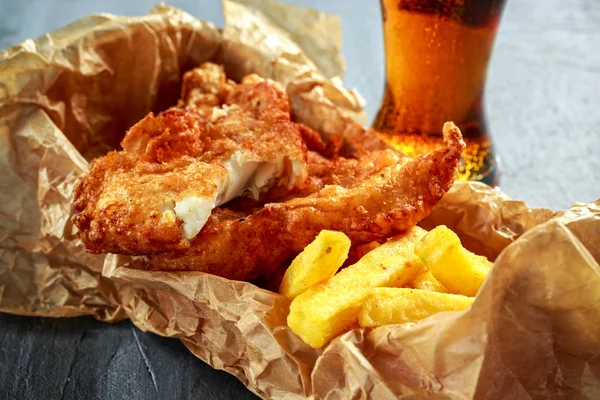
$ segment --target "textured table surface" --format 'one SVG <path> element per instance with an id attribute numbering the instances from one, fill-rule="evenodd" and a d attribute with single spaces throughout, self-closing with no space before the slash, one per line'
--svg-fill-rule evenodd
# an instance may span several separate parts
<path id="1" fill-rule="evenodd" d="M 530 205 L 563 209 L 577 201 L 588 202 L 600 197 L 600 110 L 600 2 L 592 0 L 509 0 L 497 39 L 486 90 L 488 115 L 498 154 L 501 158 L 501 189 L 512 197 L 527 201 Z M 180 342 L 141 332 L 127 321 L 110 326 L 90 318 L 60 319 L 30 318 L 0 314 L 0 399 L 241 399 L 255 397 L 234 378 L 223 372 L 214 370 L 190 354 Z M 342 15 L 344 30 L 344 52 L 347 62 L 346 86 L 357 88 L 368 102 L 367 110 L 371 118 L 375 114 L 383 87 L 383 51 L 378 0 L 332 0 L 325 2 L 314 0 L 297 0 L 291 2 Z M 90 13 L 106 12 L 124 15 L 144 14 L 153 6 L 154 0 L 123 1 L 119 0 L 0 0 L 0 48 L 49 32 Z M 176 0 L 170 2 L 197 17 L 223 25 L 219 0 Z"/>

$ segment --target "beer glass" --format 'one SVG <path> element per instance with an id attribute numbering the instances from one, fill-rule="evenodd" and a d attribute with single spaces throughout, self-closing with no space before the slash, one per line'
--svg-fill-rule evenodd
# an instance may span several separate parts
<path id="1" fill-rule="evenodd" d="M 381 133 L 386 141 L 407 154 L 413 156 L 428 152 L 440 146 L 442 142 L 441 130 L 444 122 L 453 121 L 461 130 L 467 145 L 459 171 L 459 180 L 478 180 L 490 184 L 497 184 L 497 164 L 485 117 L 483 95 L 488 64 L 505 0 L 381 0 L 386 62 L 386 84 L 382 103 L 372 127 Z"/>

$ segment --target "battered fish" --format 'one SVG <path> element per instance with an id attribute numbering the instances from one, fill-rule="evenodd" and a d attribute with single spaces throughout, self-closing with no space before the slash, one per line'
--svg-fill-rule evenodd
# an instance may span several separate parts
<path id="1" fill-rule="evenodd" d="M 225 81 L 223 69 L 207 63 L 188 76 L 188 84 L 197 86 L 184 88 L 182 103 L 180 109 L 171 109 L 156 116 L 150 114 L 130 129 L 122 142 L 123 150 L 92 161 L 90 172 L 76 188 L 73 221 L 87 250 L 94 253 L 109 252 L 136 255 L 186 248 L 201 229 L 214 208 L 246 193 L 256 199 L 271 188 L 280 186 L 286 190 L 301 189 L 307 181 L 307 149 L 302 139 L 301 128 L 290 119 L 286 95 L 278 84 L 254 75 L 247 76 L 239 85 Z"/>
<path id="2" fill-rule="evenodd" d="M 129 130 L 122 142 L 123 150 L 92 161 L 90 172 L 76 188 L 73 220 L 88 251 L 95 253 L 108 252 L 144 256 L 139 260 L 144 268 L 156 270 L 191 270 L 207 272 L 233 279 L 246 280 L 270 273 L 309 244 L 322 228 L 345 232 L 356 244 L 380 241 L 411 228 L 429 213 L 454 182 L 464 143 L 457 127 L 448 122 L 444 127 L 445 147 L 413 160 L 387 147 L 376 133 L 366 131 L 356 122 L 345 124 L 349 128 L 327 137 L 326 141 L 312 129 L 291 120 L 289 102 L 283 88 L 275 82 L 249 74 L 238 84 L 227 79 L 221 67 L 208 63 L 185 74 L 180 101 L 176 107 L 156 116 L 150 114 Z"/>
<path id="3" fill-rule="evenodd" d="M 306 197 L 298 197 L 281 203 L 267 204 L 260 210 L 246 217 L 240 212 L 224 211 L 210 218 L 207 223 L 188 249 L 151 255 L 145 261 L 145 268 L 156 270 L 190 270 L 203 271 L 233 279 L 246 280 L 271 272 L 310 243 L 321 229 L 339 230 L 345 233 L 356 243 L 379 241 L 409 229 L 430 213 L 435 205 L 453 184 L 465 144 L 458 128 L 453 123 L 445 123 L 443 130 L 445 147 L 423 156 L 407 160 L 401 159 L 396 163 L 357 183 L 346 177 L 337 177 L 341 184 L 327 185 L 322 189 Z"/>

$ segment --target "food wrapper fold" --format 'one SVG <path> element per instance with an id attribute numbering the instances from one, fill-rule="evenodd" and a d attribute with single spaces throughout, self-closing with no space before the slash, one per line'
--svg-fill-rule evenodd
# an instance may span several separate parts
<path id="1" fill-rule="evenodd" d="M 253 71 L 285 84 L 295 116 L 327 136 L 357 128 L 349 120 L 363 118 L 363 101 L 356 92 L 344 89 L 339 81 L 344 67 L 340 54 L 340 23 L 337 17 L 263 0 L 224 1 L 226 27 L 222 30 L 171 7 L 159 5 L 144 17 L 89 16 L 53 33 L 21 43 L 0 53 L 0 311 L 17 314 L 61 317 L 87 315 L 111 322 L 129 317 L 140 329 L 179 339 L 199 358 L 238 377 L 251 391 L 265 398 L 450 398 L 454 399 L 559 398 L 597 398 L 600 394 L 600 203 L 578 204 L 558 214 L 546 209 L 534 209 L 480 183 L 457 183 L 422 224 L 426 229 L 443 223 L 457 232 L 467 247 L 496 261 L 472 308 L 463 312 L 439 314 L 418 323 L 349 331 L 318 351 L 307 346 L 285 325 L 290 302 L 282 296 L 253 285 L 196 272 L 152 272 L 135 269 L 128 257 L 87 254 L 70 221 L 72 193 L 79 178 L 88 171 L 90 159 L 117 147 L 126 129 L 150 111 L 158 112 L 176 102 L 183 72 L 207 60 L 222 63 L 234 78 Z"/>

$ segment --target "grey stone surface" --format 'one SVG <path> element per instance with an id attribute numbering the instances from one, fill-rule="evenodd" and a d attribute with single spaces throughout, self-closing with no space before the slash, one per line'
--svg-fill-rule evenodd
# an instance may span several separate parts
<path id="1" fill-rule="evenodd" d="M 214 370 L 208 365 L 194 357 L 180 341 L 161 337 L 140 331 L 128 321 L 110 325 L 87 317 L 68 319 L 33 318 L 0 314 L 0 399 L 22 400 L 31 399 L 96 399 L 100 400 L 133 399 L 153 400 L 158 399 L 249 399 L 257 398 L 232 376 L 224 372 Z"/>
<path id="2" fill-rule="evenodd" d="M 588 202 L 600 197 L 600 136 L 598 128 L 600 118 L 600 2 L 592 0 L 508 0 L 492 60 L 486 93 L 487 107 L 492 132 L 501 160 L 501 188 L 513 198 L 526 200 L 532 206 L 562 209 L 577 201 Z M 28 318 L 0 314 L 0 399 L 190 399 L 225 398 L 240 399 L 253 397 L 236 379 L 221 371 L 215 371 L 191 355 L 180 342 L 137 331 L 130 322 L 108 325 L 89 318 L 59 319 Z M 344 30 L 344 49 L 348 70 L 344 79 L 347 86 L 357 88 L 368 102 L 367 110 L 370 117 L 376 112 L 383 87 L 383 50 L 378 1 L 373 0 L 296 0 L 291 2 L 342 15 Z M 49 32 L 90 13 L 107 12 L 128 15 L 145 14 L 156 0 L 125 1 L 121 0 L 0 0 L 0 48 Z M 223 25 L 219 0 L 174 0 L 169 2 L 200 18 Z"/>

